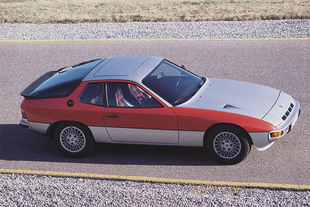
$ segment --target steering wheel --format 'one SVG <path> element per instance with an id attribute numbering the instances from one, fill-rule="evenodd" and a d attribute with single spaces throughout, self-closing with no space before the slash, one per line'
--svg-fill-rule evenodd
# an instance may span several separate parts
<path id="1" fill-rule="evenodd" d="M 163 72 L 159 72 L 161 73 L 157 74 L 156 78 L 157 76 L 157 79 L 160 79 L 164 77 L 164 73 Z"/>

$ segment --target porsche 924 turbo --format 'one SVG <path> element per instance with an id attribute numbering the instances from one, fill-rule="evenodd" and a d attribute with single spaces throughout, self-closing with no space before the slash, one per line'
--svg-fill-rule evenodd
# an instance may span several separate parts
<path id="1" fill-rule="evenodd" d="M 85 156 L 93 150 L 96 142 L 103 143 L 186 146 L 204 147 L 209 154 L 220 162 L 227 164 L 236 164 L 245 159 L 249 153 L 252 145 L 259 151 L 269 148 L 276 140 L 280 139 L 292 129 L 300 113 L 300 103 L 284 92 L 269 87 L 251 83 L 206 77 L 200 77 L 187 70 L 184 66 L 179 66 L 163 58 L 148 56 L 125 56 L 98 59 L 89 61 L 54 71 L 48 72 L 37 79 L 21 92 L 24 99 L 21 105 L 22 118 L 20 122 L 20 126 L 29 128 L 34 131 L 57 140 L 62 151 L 70 156 L 76 157 Z"/>

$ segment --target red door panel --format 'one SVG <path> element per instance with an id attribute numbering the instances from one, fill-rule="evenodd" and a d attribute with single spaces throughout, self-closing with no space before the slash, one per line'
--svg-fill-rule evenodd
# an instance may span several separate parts
<path id="1" fill-rule="evenodd" d="M 172 112 L 170 108 L 164 107 L 162 108 L 105 108 L 104 113 L 104 117 L 105 125 L 110 136 L 113 141 L 128 142 L 151 143 L 173 144 L 178 144 L 178 133 L 176 115 Z"/>

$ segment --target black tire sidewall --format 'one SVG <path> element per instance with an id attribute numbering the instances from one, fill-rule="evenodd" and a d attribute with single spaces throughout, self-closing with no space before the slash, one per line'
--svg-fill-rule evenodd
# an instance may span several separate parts
<path id="1" fill-rule="evenodd" d="M 59 147 L 63 153 L 64 152 L 67 155 L 71 157 L 82 157 L 88 154 L 93 150 L 95 142 L 94 141 L 92 134 L 88 128 L 82 124 L 73 122 L 62 122 L 64 123 L 59 123 L 56 127 L 56 129 L 54 135 L 54 139 L 56 139 Z M 60 135 L 63 129 L 70 126 L 71 126 L 75 127 L 79 129 L 84 133 L 86 141 L 84 148 L 81 151 L 77 152 L 71 152 L 65 149 L 62 145 L 60 139 Z"/>
<path id="2" fill-rule="evenodd" d="M 224 164 L 228 164 L 231 165 L 239 163 L 245 159 L 249 153 L 251 148 L 251 146 L 249 143 L 247 134 L 241 129 L 235 126 L 226 125 L 224 126 L 219 126 L 215 128 L 212 129 L 207 135 L 205 143 L 205 147 L 208 153 L 214 158 L 220 162 Z M 216 136 L 222 132 L 228 132 L 232 133 L 236 136 L 237 136 L 241 144 L 241 150 L 239 154 L 234 158 L 230 159 L 226 159 L 221 157 L 216 153 L 214 148 L 213 146 L 213 142 Z"/>

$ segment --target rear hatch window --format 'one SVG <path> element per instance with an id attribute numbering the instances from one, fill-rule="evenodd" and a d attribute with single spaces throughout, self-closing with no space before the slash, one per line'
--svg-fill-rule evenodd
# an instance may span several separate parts
<path id="1" fill-rule="evenodd" d="M 27 88 L 22 91 L 21 95 L 29 99 L 53 98 L 61 97 L 65 97 L 71 94 L 75 90 L 82 80 L 94 67 L 100 63 L 104 59 L 100 59 L 81 63 L 70 67 L 60 69 L 57 71 L 52 71 L 45 74 L 33 82 Z"/>

